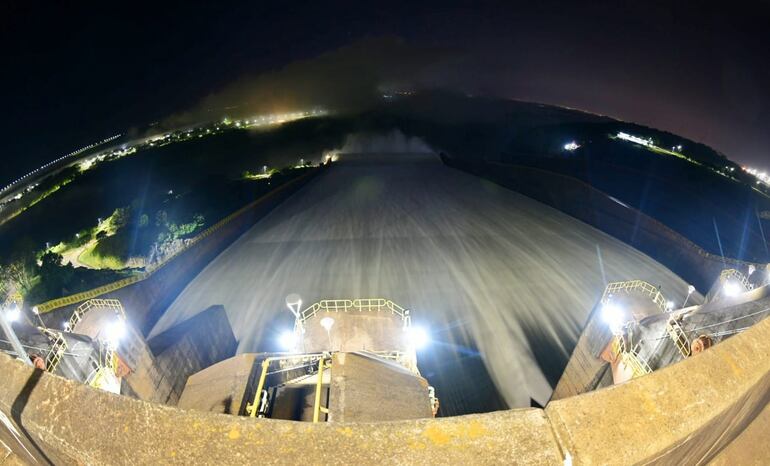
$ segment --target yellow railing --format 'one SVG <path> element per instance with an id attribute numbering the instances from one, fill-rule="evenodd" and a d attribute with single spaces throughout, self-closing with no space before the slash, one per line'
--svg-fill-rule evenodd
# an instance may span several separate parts
<path id="1" fill-rule="evenodd" d="M 659 287 L 657 287 L 643 280 L 630 280 L 632 281 L 615 282 L 609 283 L 605 289 L 601 301 L 604 305 L 609 301 L 610 297 L 618 293 L 624 292 L 628 293 L 633 291 L 648 295 L 652 300 L 661 310 L 661 312 L 666 312 L 667 301 L 660 291 Z"/>
<path id="2" fill-rule="evenodd" d="M 159 264 L 145 272 L 83 292 L 45 302 L 35 306 L 36 311 L 41 314 L 66 306 L 77 303 L 106 294 L 147 279 L 179 255 L 188 250 L 194 245 L 223 227 L 234 219 L 282 189 L 286 189 L 291 184 L 296 183 L 312 174 L 312 171 L 292 180 L 239 209 L 198 234 L 184 247 L 165 259 Z"/>
<path id="3" fill-rule="evenodd" d="M 122 305 L 120 301 L 116 299 L 91 299 L 79 305 L 73 313 L 68 322 L 69 328 L 70 330 L 74 330 L 76 325 L 80 322 L 83 316 L 92 309 L 97 308 L 103 308 L 112 309 L 119 313 L 125 319 L 125 313 Z"/>
<path id="4" fill-rule="evenodd" d="M 416 357 L 416 353 L 413 351 L 402 352 L 404 351 L 363 351 L 363 353 L 367 353 L 380 358 L 393 361 L 405 367 L 415 374 L 419 376 L 421 375 L 417 366 Z"/>
<path id="5" fill-rule="evenodd" d="M 299 322 L 303 323 L 314 316 L 319 312 L 379 312 L 386 310 L 398 315 L 403 319 L 408 315 L 408 311 L 397 304 L 389 300 L 381 298 L 364 298 L 360 299 L 340 299 L 322 300 L 309 306 L 300 313 Z"/>
<path id="6" fill-rule="evenodd" d="M 727 281 L 732 279 L 738 281 L 743 287 L 746 291 L 750 291 L 755 287 L 749 281 L 747 276 L 735 269 L 726 269 L 721 272 L 720 277 L 720 283 L 723 284 Z"/>
<path id="7" fill-rule="evenodd" d="M 653 372 L 652 370 L 647 362 L 632 348 L 628 348 L 623 337 L 616 336 L 615 339 L 617 346 L 613 343 L 613 349 L 616 349 L 621 361 L 628 367 L 631 368 L 634 378 Z"/>
<path id="8" fill-rule="evenodd" d="M 682 356 L 686 358 L 690 356 L 691 352 L 690 342 L 678 321 L 675 317 L 671 317 L 668 321 L 666 326 L 666 330 Z"/>
<path id="9" fill-rule="evenodd" d="M 46 362 L 45 367 L 47 372 L 54 373 L 58 366 L 68 346 L 61 332 L 44 328 L 40 330 L 49 338 L 47 339 L 52 342 L 51 347 L 46 358 Z"/>
<path id="10" fill-rule="evenodd" d="M 324 361 L 325 354 L 304 354 L 294 356 L 280 356 L 265 358 L 261 364 L 261 371 L 253 403 L 247 403 L 246 410 L 250 417 L 262 417 L 261 409 L 262 408 L 262 394 L 268 373 L 269 366 L 276 361 L 282 366 L 292 361 L 296 365 L 301 365 L 304 363 L 312 363 L 316 361 Z"/>

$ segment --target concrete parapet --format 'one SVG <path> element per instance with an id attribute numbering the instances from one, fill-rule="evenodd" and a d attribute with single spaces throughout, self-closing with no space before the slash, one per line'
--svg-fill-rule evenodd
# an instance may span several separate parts
<path id="1" fill-rule="evenodd" d="M 60 464 L 155 464 L 162 463 L 195 464 L 294 463 L 299 461 L 323 464 L 562 464 L 567 454 L 574 464 L 700 464 L 715 458 L 724 463 L 726 455 L 733 455 L 734 462 L 769 464 L 770 450 L 727 447 L 737 438 L 741 443 L 756 437 L 765 417 L 758 417 L 770 400 L 770 322 L 764 320 L 745 332 L 687 360 L 620 385 L 550 403 L 545 409 L 523 409 L 460 417 L 374 423 L 313 424 L 238 417 L 178 409 L 109 394 L 25 366 L 6 355 L 0 355 L 0 410 L 9 420 L 24 448 L 9 435 L 8 425 L 0 426 L 0 436 L 20 458 L 30 461 L 28 454 Z"/>

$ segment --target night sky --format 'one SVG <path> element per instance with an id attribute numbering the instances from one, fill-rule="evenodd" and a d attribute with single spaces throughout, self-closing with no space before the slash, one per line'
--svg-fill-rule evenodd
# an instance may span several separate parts
<path id="1" fill-rule="evenodd" d="M 595 1 L 566 3 L 550 1 L 514 2 L 390 2 L 371 7 L 364 2 L 333 3 L 319 2 L 211 2 L 208 6 L 189 1 L 141 6 L 137 3 L 33 2 L 4 2 L 0 7 L 0 41 L 3 45 L 0 94 L 3 104 L 0 152 L 3 161 L 0 184 L 74 149 L 119 132 L 237 100 L 242 97 L 295 102 L 303 100 L 285 98 L 294 88 L 306 99 L 374 86 L 386 82 L 422 88 L 435 87 L 567 106 L 660 128 L 706 143 L 737 161 L 770 170 L 770 2 L 722 2 L 712 7 L 700 2 Z"/>

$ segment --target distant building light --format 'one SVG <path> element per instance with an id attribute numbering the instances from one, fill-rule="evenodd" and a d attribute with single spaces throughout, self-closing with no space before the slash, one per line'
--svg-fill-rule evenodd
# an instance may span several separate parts
<path id="1" fill-rule="evenodd" d="M 646 147 L 649 147 L 653 145 L 651 139 L 645 139 L 635 136 L 622 132 L 618 132 L 616 136 L 617 138 L 638 144 L 642 145 Z"/>
<path id="2" fill-rule="evenodd" d="M 574 151 L 579 148 L 582 147 L 574 141 L 571 141 L 563 146 L 563 149 L 567 151 Z"/>

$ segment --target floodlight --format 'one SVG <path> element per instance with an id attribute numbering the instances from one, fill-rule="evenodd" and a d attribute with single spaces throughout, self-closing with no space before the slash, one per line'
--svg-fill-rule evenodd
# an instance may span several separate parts
<path id="1" fill-rule="evenodd" d="M 426 330 L 421 327 L 417 326 L 415 327 L 411 327 L 407 329 L 407 336 L 409 344 L 416 350 L 424 348 L 430 342 L 430 338 Z"/>
<path id="2" fill-rule="evenodd" d="M 18 321 L 21 315 L 21 313 L 17 305 L 14 305 L 14 306 L 10 308 L 5 311 L 5 317 L 8 322 L 13 322 Z"/>
<path id="3" fill-rule="evenodd" d="M 287 296 L 285 301 L 287 306 L 290 310 L 295 316 L 297 318 L 299 318 L 300 308 L 301 310 L 302 301 L 301 297 L 297 293 L 292 293 Z"/>
<path id="4" fill-rule="evenodd" d="M 110 347 L 115 348 L 117 347 L 121 339 L 125 336 L 126 330 L 125 322 L 121 319 L 116 319 L 107 325 L 104 331 L 104 339 Z"/>
<path id="5" fill-rule="evenodd" d="M 604 304 L 601 311 L 603 319 L 613 331 L 617 331 L 621 327 L 624 322 L 625 313 L 623 309 L 619 306 L 611 302 L 607 302 L 609 303 Z"/>
<path id="6" fill-rule="evenodd" d="M 328 316 L 323 318 L 320 321 L 320 325 L 328 332 L 329 332 L 335 322 L 334 318 Z"/>
<path id="7" fill-rule="evenodd" d="M 731 297 L 737 296 L 741 292 L 741 288 L 738 284 L 733 281 L 726 281 L 723 286 L 723 292 L 726 296 Z"/>
<path id="8" fill-rule="evenodd" d="M 289 331 L 287 330 L 282 333 L 279 338 L 279 343 L 282 348 L 288 351 L 292 351 L 296 349 L 297 344 L 297 340 L 296 335 L 293 331 Z"/>

